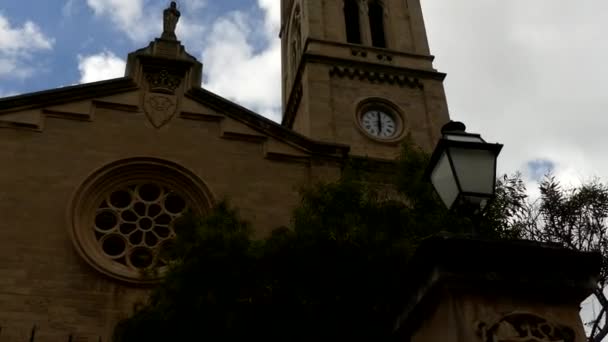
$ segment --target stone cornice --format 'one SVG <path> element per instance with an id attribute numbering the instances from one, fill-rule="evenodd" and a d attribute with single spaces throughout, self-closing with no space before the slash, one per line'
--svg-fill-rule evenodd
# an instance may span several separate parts
<path id="1" fill-rule="evenodd" d="M 255 129 L 262 132 L 267 135 L 281 141 L 297 146 L 310 153 L 311 157 L 343 161 L 348 155 L 350 147 L 346 145 L 325 143 L 313 140 L 299 134 L 254 112 L 239 105 L 201 88 L 194 88 L 185 94 L 188 97 L 222 113 Z"/>
<path id="2" fill-rule="evenodd" d="M 319 55 L 307 54 L 302 58 L 308 62 L 324 64 L 328 65 L 330 76 L 343 77 L 365 81 L 386 83 L 390 85 L 401 86 L 408 86 L 414 88 L 423 89 L 423 83 L 420 79 L 431 79 L 442 81 L 447 77 L 445 73 L 398 67 L 378 65 L 379 64 L 357 61 L 353 61 Z M 307 63 L 301 62 L 294 82 L 294 86 L 292 90 L 283 115 L 282 125 L 286 127 L 291 128 L 293 124 L 299 103 L 302 97 L 301 86 L 301 80 L 304 66 Z"/>
<path id="3" fill-rule="evenodd" d="M 31 93 L 0 99 L 0 114 L 36 108 L 40 108 L 88 99 L 107 96 L 137 90 L 138 86 L 129 78 L 124 77 L 115 79 L 54 89 Z"/>
<path id="4" fill-rule="evenodd" d="M 430 62 L 434 62 L 435 56 L 404 52 L 397 50 L 386 48 L 382 48 L 371 46 L 333 41 L 323 40 L 312 38 L 307 38 L 307 45 L 316 43 L 331 46 L 346 48 L 355 51 L 364 51 L 384 55 L 390 55 L 396 57 L 405 57 L 426 60 Z"/>
<path id="5" fill-rule="evenodd" d="M 308 53 L 304 56 L 305 62 L 319 63 L 334 66 L 354 68 L 365 70 L 372 72 L 398 75 L 402 75 L 424 79 L 431 79 L 440 81 L 444 80 L 447 74 L 436 71 L 411 68 L 375 63 L 367 61 L 348 60 L 348 59 L 333 57 L 317 54 Z"/>
<path id="6" fill-rule="evenodd" d="M 98 108 L 106 108 L 129 112 L 140 112 L 136 105 L 107 102 L 95 99 L 128 92 L 140 89 L 131 78 L 125 77 L 117 79 L 50 90 L 10 97 L 0 100 L 0 119 L 4 115 L 8 116 L 30 110 L 36 111 L 27 114 L 25 118 L 14 122 L 9 120 L 0 124 L 0 128 L 20 128 L 38 131 L 43 130 L 44 117 L 52 117 L 82 121 L 91 121 L 93 114 L 89 110 L 81 112 L 67 112 L 62 109 L 52 109 L 59 105 L 86 100 L 92 100 L 93 109 Z M 280 125 L 254 112 L 201 88 L 193 88 L 184 95 L 246 125 L 260 132 L 260 136 L 245 137 L 233 132 L 225 132 L 222 138 L 253 141 L 258 142 L 265 140 L 264 135 L 286 143 L 301 150 L 305 156 L 295 158 L 300 162 L 305 159 L 328 160 L 340 163 L 345 160 L 348 155 L 350 147 L 346 145 L 324 143 L 312 140 Z M 203 116 L 199 114 L 186 112 L 179 115 L 185 119 L 211 121 L 220 121 L 221 117 L 211 115 Z M 282 159 L 295 159 L 293 157 L 270 151 L 268 157 L 275 160 Z"/>
<path id="7" fill-rule="evenodd" d="M 364 80 L 377 83 L 384 83 L 401 86 L 406 86 L 413 88 L 423 89 L 423 85 L 418 78 L 412 78 L 402 74 L 396 74 L 372 71 L 364 69 L 347 67 L 333 66 L 329 72 L 332 77 L 355 79 Z"/>
<path id="8" fill-rule="evenodd" d="M 302 96 L 301 86 L 302 75 L 307 63 L 318 63 L 330 66 L 330 76 L 355 78 L 374 82 L 385 82 L 392 85 L 401 86 L 410 86 L 422 88 L 423 84 L 420 80 L 428 79 L 442 81 L 446 78 L 447 74 L 432 70 L 409 68 L 362 60 L 354 60 L 313 53 L 305 52 L 300 59 L 297 71 L 293 81 L 287 102 L 284 109 L 282 125 L 288 128 L 292 128 L 298 106 Z M 359 54 L 363 51 L 377 53 L 384 58 L 388 56 L 400 56 L 425 60 L 432 63 L 434 56 L 405 53 L 387 49 L 383 49 L 365 46 L 323 41 L 308 38 L 305 45 L 305 51 L 307 51 L 310 44 L 321 42 L 321 43 L 351 49 L 353 54 Z"/>

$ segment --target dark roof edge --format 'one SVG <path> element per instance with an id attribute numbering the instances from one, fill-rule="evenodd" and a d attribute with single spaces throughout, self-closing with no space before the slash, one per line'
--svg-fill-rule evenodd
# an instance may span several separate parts
<path id="1" fill-rule="evenodd" d="M 4 98 L 0 98 L 0 113 L 42 107 L 104 96 L 107 96 L 128 91 L 137 90 L 138 86 L 131 78 L 125 77 L 115 79 L 58 88 L 13 96 Z"/>
<path id="2" fill-rule="evenodd" d="M 348 145 L 321 142 L 313 140 L 297 133 L 263 116 L 202 88 L 193 88 L 185 94 L 196 101 L 209 106 L 233 118 L 259 130 L 277 139 L 295 144 L 303 148 L 308 151 L 313 155 L 326 156 L 334 158 L 343 158 L 347 157 L 350 149 Z"/>

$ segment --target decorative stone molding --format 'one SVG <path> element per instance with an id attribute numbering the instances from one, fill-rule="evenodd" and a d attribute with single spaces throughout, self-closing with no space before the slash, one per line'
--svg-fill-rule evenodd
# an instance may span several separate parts
<path id="1" fill-rule="evenodd" d="M 80 101 L 89 100 L 94 97 L 99 98 L 110 96 L 122 93 L 127 93 L 138 89 L 137 85 L 130 78 L 120 78 L 111 80 L 65 87 L 0 99 L 0 120 L 1 122 L 5 114 L 9 114 L 32 109 L 37 109 Z"/>
<path id="2" fill-rule="evenodd" d="M 0 128 L 5 128 L 43 132 L 46 126 L 46 122 L 48 118 L 86 122 L 93 122 L 96 110 L 100 108 L 131 112 L 139 112 L 138 106 L 102 100 L 85 100 L 66 104 L 61 104 L 48 106 L 40 108 L 35 108 L 19 110 L 12 112 L 0 113 Z"/>
<path id="3" fill-rule="evenodd" d="M 412 88 L 423 89 L 424 87 L 418 78 L 414 78 L 401 74 L 396 74 L 384 72 L 378 72 L 356 68 L 348 67 L 333 66 L 330 69 L 329 73 L 331 77 L 335 77 L 364 80 L 376 83 L 386 83 L 403 87 L 406 86 Z"/>
<path id="4" fill-rule="evenodd" d="M 182 80 L 180 76 L 173 74 L 171 74 L 165 69 L 155 72 L 148 73 L 146 76 L 149 85 L 150 91 L 156 93 L 175 94 L 175 90 L 180 86 Z"/>
<path id="5" fill-rule="evenodd" d="M 178 109 L 178 96 L 159 93 L 148 92 L 143 95 L 143 108 L 151 124 L 156 128 L 160 128 L 169 122 L 175 115 Z"/>
<path id="6" fill-rule="evenodd" d="M 379 61 L 392 62 L 394 57 L 388 54 L 377 54 L 376 57 Z"/>
<path id="7" fill-rule="evenodd" d="M 512 313 L 502 317 L 497 321 L 491 324 L 484 322 L 477 323 L 477 333 L 483 342 L 574 342 L 576 336 L 574 330 L 568 327 L 556 324 L 540 316 L 529 313 Z"/>
<path id="8" fill-rule="evenodd" d="M 358 57 L 367 58 L 368 54 L 367 51 L 363 50 L 353 49 L 351 49 L 351 52 L 352 56 Z"/>
<path id="9" fill-rule="evenodd" d="M 141 284 L 157 282 L 167 270 L 167 260 L 162 259 L 160 253 L 171 241 L 175 236 L 172 225 L 173 221 L 188 210 L 198 215 L 203 215 L 212 207 L 213 197 L 204 183 L 194 174 L 174 163 L 150 158 L 135 158 L 115 162 L 96 171 L 85 180 L 74 195 L 68 209 L 68 225 L 70 234 L 76 250 L 92 267 L 109 276 L 122 281 Z"/>
<path id="10" fill-rule="evenodd" d="M 393 61 L 394 57 L 393 55 L 386 53 L 377 53 L 376 56 L 377 60 L 380 61 L 389 63 Z M 368 57 L 368 51 L 367 51 L 363 49 L 353 49 L 355 48 L 351 49 L 351 55 L 355 57 L 366 58 Z M 373 54 L 371 51 L 369 53 Z"/>
<path id="11" fill-rule="evenodd" d="M 321 142 L 310 139 L 299 134 L 288 128 L 286 124 L 282 125 L 275 122 L 236 104 L 226 100 L 202 88 L 190 90 L 186 95 L 191 99 L 200 103 L 204 103 L 207 107 L 218 112 L 243 124 L 260 133 L 298 147 L 308 152 L 317 159 L 328 160 L 341 161 L 348 156 L 349 146 L 341 144 L 329 143 Z M 194 115 L 191 112 L 188 118 L 192 119 Z"/>
<path id="12" fill-rule="evenodd" d="M 148 91 L 144 92 L 143 97 L 143 109 L 151 124 L 156 128 L 160 128 L 166 124 L 175 116 L 178 111 L 179 105 L 179 96 L 176 95 L 176 91 L 182 82 L 183 76 L 180 72 L 176 71 L 171 72 L 166 69 L 156 69 L 152 68 L 144 74 L 147 82 Z"/>

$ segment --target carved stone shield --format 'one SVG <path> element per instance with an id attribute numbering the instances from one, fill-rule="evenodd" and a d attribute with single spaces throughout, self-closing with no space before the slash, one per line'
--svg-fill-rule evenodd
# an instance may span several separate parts
<path id="1" fill-rule="evenodd" d="M 158 93 L 145 93 L 144 95 L 143 108 L 149 120 L 155 128 L 159 128 L 169 122 L 177 112 L 178 104 L 177 96 Z"/>

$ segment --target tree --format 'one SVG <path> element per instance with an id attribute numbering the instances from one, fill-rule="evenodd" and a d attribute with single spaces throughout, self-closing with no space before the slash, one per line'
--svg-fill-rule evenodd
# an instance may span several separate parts
<path id="1" fill-rule="evenodd" d="M 584 183 L 579 186 L 567 188 L 562 186 L 556 178 L 549 173 L 539 185 L 540 198 L 534 202 L 522 200 L 518 204 L 517 209 L 507 215 L 509 218 L 507 230 L 514 232 L 517 237 L 538 241 L 555 243 L 563 247 L 576 250 L 598 252 L 603 255 L 603 261 L 598 286 L 594 292 L 594 296 L 600 304 L 602 308 L 595 318 L 587 324 L 590 326 L 590 340 L 600 342 L 608 333 L 607 315 L 608 303 L 603 291 L 608 280 L 608 187 L 597 179 Z"/>
<path id="2" fill-rule="evenodd" d="M 383 186 L 371 183 L 364 166 L 357 162 L 349 164 L 338 182 L 322 183 L 301 190 L 301 202 L 294 212 L 291 227 L 276 228 L 265 240 L 252 240 L 250 227 L 228 203 L 222 202 L 205 218 L 186 216 L 176 223 L 177 239 L 165 258 L 172 260 L 169 273 L 160 285 L 154 289 L 147 304 L 117 326 L 114 338 L 116 342 L 183 340 L 195 336 L 202 340 L 228 340 L 240 338 L 257 338 L 300 341 L 323 338 L 390 341 L 394 320 L 404 306 L 407 294 L 403 290 L 409 282 L 407 264 L 417 246 L 423 239 L 443 231 L 458 234 L 469 234 L 473 225 L 468 217 L 446 210 L 423 175 L 429 157 L 410 142 L 404 145 L 393 187 L 397 191 L 389 195 Z M 600 183 L 565 192 L 551 177 L 541 184 L 541 199 L 530 203 L 520 174 L 498 179 L 496 198 L 487 208 L 476 232 L 484 238 L 524 238 L 559 243 L 569 248 L 605 251 L 605 218 L 608 213 L 608 190 Z"/>
<path id="3" fill-rule="evenodd" d="M 444 230 L 459 233 L 470 231 L 470 221 L 448 211 L 437 201 L 429 184 L 422 180 L 423 167 L 429 158 L 410 143 L 405 145 L 401 162 L 397 192 L 390 196 L 367 180 L 367 176 L 355 162 L 345 168 L 342 179 L 334 183 L 321 183 L 301 190 L 301 203 L 294 212 L 291 227 L 276 228 L 270 236 L 261 241 L 252 239 L 250 225 L 240 219 L 236 210 L 223 201 L 205 218 L 186 216 L 176 223 L 177 238 L 165 259 L 172 260 L 169 273 L 160 285 L 154 289 L 147 304 L 116 327 L 114 341 L 130 341 L 180 340 L 195 335 L 198 339 L 223 340 L 258 337 L 273 340 L 303 341 L 323 337 L 346 339 L 390 341 L 395 317 L 402 311 L 406 299 L 404 289 L 408 283 L 407 264 L 418 243 L 425 238 Z"/>
<path id="4" fill-rule="evenodd" d="M 564 187 L 552 174 L 547 174 L 539 185 L 540 197 L 532 201 L 528 196 L 521 174 L 517 173 L 509 177 L 505 175 L 498 180 L 495 199 L 485 214 L 484 218 L 502 238 L 523 239 L 556 244 L 562 247 L 579 251 L 598 252 L 604 256 L 598 284 L 593 295 L 602 308 L 595 318 L 585 324 L 590 327 L 589 341 L 600 342 L 608 335 L 608 300 L 603 291 L 608 282 L 608 186 L 595 179 L 574 187 Z"/>

